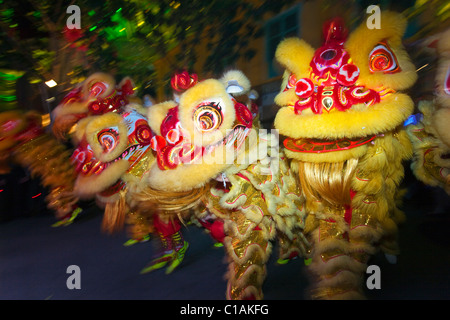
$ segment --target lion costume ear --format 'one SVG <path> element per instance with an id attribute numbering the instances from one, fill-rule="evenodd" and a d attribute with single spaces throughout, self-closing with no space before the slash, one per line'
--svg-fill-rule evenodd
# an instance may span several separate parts
<path id="1" fill-rule="evenodd" d="M 177 106 L 177 103 L 174 101 L 165 101 L 167 102 L 163 102 L 155 104 L 149 107 L 148 106 L 147 115 L 148 121 L 150 128 L 151 126 L 152 131 L 158 135 L 161 135 L 161 131 L 160 128 L 163 121 L 167 115 L 168 111 L 173 108 Z"/>
<path id="2" fill-rule="evenodd" d="M 108 74 L 99 72 L 91 75 L 76 88 L 70 92 L 52 112 L 53 116 L 55 119 L 61 116 L 72 114 L 86 113 L 88 110 L 88 106 L 89 102 L 98 98 L 104 98 L 111 94 L 115 89 L 116 82 L 112 76 Z"/>
<path id="3" fill-rule="evenodd" d="M 315 50 L 307 43 L 304 40 L 296 38 L 288 38 L 279 43 L 275 53 L 276 60 L 286 69 L 290 72 L 296 75 L 298 79 L 309 76 L 309 63 L 312 59 L 314 55 Z"/>
<path id="4" fill-rule="evenodd" d="M 104 98 L 111 94 L 115 89 L 116 82 L 111 75 L 99 72 L 91 75 L 76 88 L 69 93 L 56 108 L 52 111 L 53 125 L 52 129 L 55 136 L 61 139 L 65 139 L 65 134 L 70 131 L 70 129 L 83 115 L 88 113 L 88 107 L 90 102 L 98 98 Z"/>
<path id="5" fill-rule="evenodd" d="M 116 83 L 113 77 L 106 73 L 102 73 L 98 72 L 100 73 L 95 73 L 90 76 L 83 82 L 81 91 L 83 98 L 87 100 L 91 100 L 95 98 L 104 98 L 110 95 L 114 91 L 116 87 Z"/>
<path id="6" fill-rule="evenodd" d="M 247 94 L 250 90 L 251 86 L 250 81 L 240 70 L 231 70 L 224 73 L 220 80 L 226 88 L 226 92 L 234 96 L 239 96 Z"/>
<path id="7" fill-rule="evenodd" d="M 410 59 L 405 49 L 402 44 L 402 38 L 407 25 L 407 21 L 401 14 L 393 12 L 387 11 L 381 13 L 380 21 L 382 26 L 378 29 L 369 29 L 365 21 L 350 34 L 345 44 L 345 48 L 352 58 L 354 64 L 359 67 L 360 73 L 358 82 L 362 85 L 372 88 L 382 87 L 389 88 L 396 90 L 403 90 L 412 86 L 417 79 L 416 68 Z"/>
<path id="8" fill-rule="evenodd" d="M 309 76 L 309 71 L 310 67 L 309 64 L 313 57 L 315 50 L 307 43 L 303 40 L 298 38 L 288 38 L 279 43 L 275 53 L 276 59 L 281 66 L 285 68 L 281 85 L 281 90 L 275 98 L 275 103 L 278 105 L 289 105 L 292 101 L 296 102 L 297 98 L 293 90 L 284 91 L 289 82 L 290 79 L 301 79 Z"/>
<path id="9" fill-rule="evenodd" d="M 119 90 L 127 94 L 127 96 L 135 96 L 136 92 L 135 91 L 135 84 L 133 80 L 129 77 L 125 77 L 119 82 L 118 86 L 117 86 Z"/>

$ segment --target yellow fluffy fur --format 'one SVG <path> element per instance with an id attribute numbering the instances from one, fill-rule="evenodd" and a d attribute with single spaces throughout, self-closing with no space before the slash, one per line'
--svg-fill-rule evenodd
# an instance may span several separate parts
<path id="1" fill-rule="evenodd" d="M 102 82 L 105 86 L 106 88 L 107 89 L 97 96 L 96 97 L 102 98 L 106 97 L 112 93 L 114 91 L 116 83 L 114 79 L 111 75 L 106 73 L 98 72 L 99 73 L 95 73 L 90 76 L 83 82 L 82 87 L 82 92 L 85 97 L 89 97 L 91 93 L 91 89 L 94 84 L 98 82 Z"/>
<path id="2" fill-rule="evenodd" d="M 243 89 L 243 91 L 236 94 L 238 96 L 243 95 L 248 93 L 251 87 L 251 84 L 248 78 L 239 70 L 232 70 L 228 71 L 219 79 L 223 84 L 226 88 L 228 85 L 229 81 L 236 81 Z"/>
<path id="3" fill-rule="evenodd" d="M 304 40 L 296 38 L 287 38 L 281 42 L 278 46 L 276 50 L 275 57 L 286 69 L 294 73 L 297 79 L 309 76 L 309 64 L 304 62 L 309 62 L 313 57 L 315 50 L 307 43 Z"/>
<path id="4" fill-rule="evenodd" d="M 74 145 L 78 145 L 80 143 L 84 136 L 86 131 L 86 127 L 92 119 L 92 117 L 96 117 L 97 116 L 93 116 L 91 117 L 83 118 L 76 123 L 74 127 L 74 131 L 71 138 L 72 138 L 72 142 Z"/>
<path id="5" fill-rule="evenodd" d="M 120 160 L 113 163 L 107 168 L 103 171 L 101 175 L 97 175 L 85 176 L 79 175 L 75 183 L 74 189 L 74 193 L 81 198 L 87 199 L 94 197 L 96 193 L 100 193 L 113 184 L 118 181 L 122 174 L 129 169 L 129 164 L 127 160 Z"/>
<path id="6" fill-rule="evenodd" d="M 383 12 L 380 17 L 381 25 L 381 29 L 369 29 L 364 23 L 351 33 L 345 44 L 345 48 L 350 55 L 353 61 L 360 68 L 360 76 L 357 82 L 370 88 L 384 87 L 396 90 L 402 90 L 411 87 L 417 79 L 416 68 L 409 58 L 401 43 L 401 39 L 407 24 L 406 19 L 397 13 L 391 12 Z M 371 73 L 369 67 L 369 53 L 378 42 L 385 40 L 396 56 L 402 72 L 390 74 L 385 74 L 382 72 Z"/>
<path id="7" fill-rule="evenodd" d="M 177 106 L 176 102 L 172 101 L 168 101 L 153 105 L 152 106 L 148 108 L 147 116 L 149 125 L 152 129 L 157 135 L 161 135 L 160 128 L 160 126 L 165 117 L 166 117 L 168 110 L 172 108 Z"/>
<path id="8" fill-rule="evenodd" d="M 435 127 L 438 138 L 445 146 L 444 149 L 446 148 L 450 151 L 450 131 L 449 127 L 450 123 L 450 108 L 442 108 L 438 110 L 437 110 L 432 119 L 433 125 Z"/>

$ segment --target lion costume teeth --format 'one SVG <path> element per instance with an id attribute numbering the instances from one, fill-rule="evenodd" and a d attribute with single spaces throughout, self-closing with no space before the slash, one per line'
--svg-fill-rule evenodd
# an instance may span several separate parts
<path id="1" fill-rule="evenodd" d="M 406 26 L 406 20 L 399 15 L 391 12 L 384 12 L 381 16 L 381 28 L 370 30 L 363 24 L 348 34 L 341 20 L 333 20 L 324 26 L 324 45 L 315 51 L 305 41 L 295 38 L 286 39 L 279 44 L 276 53 L 277 61 L 286 68 L 280 93 L 275 97 L 275 102 L 281 107 L 276 116 L 275 126 L 284 137 L 285 154 L 292 160 L 291 166 L 299 175 L 301 189 L 306 201 L 306 232 L 312 244 L 312 262 L 309 268 L 312 279 L 311 297 L 315 299 L 337 299 L 364 298 L 361 280 L 369 257 L 380 247 L 386 254 L 398 254 L 398 247 L 396 242 L 397 224 L 405 218 L 396 205 L 395 191 L 403 176 L 402 161 L 411 156 L 411 146 L 402 125 L 405 120 L 413 111 L 413 100 L 399 91 L 410 87 L 416 80 L 415 67 L 410 61 L 401 43 L 401 38 Z"/>

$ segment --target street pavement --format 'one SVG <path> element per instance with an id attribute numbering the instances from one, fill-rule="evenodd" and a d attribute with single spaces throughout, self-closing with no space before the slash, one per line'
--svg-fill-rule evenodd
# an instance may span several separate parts
<path id="1" fill-rule="evenodd" d="M 166 275 L 162 269 L 141 276 L 140 271 L 151 259 L 156 251 L 155 240 L 127 247 L 123 245 L 127 239 L 125 231 L 114 235 L 108 235 L 101 232 L 101 211 L 94 205 L 86 203 L 83 212 L 72 225 L 64 227 L 50 227 L 56 221 L 51 212 L 35 207 L 33 215 L 26 213 L 0 222 L 0 300 L 224 300 L 226 283 L 224 278 L 227 268 L 224 257 L 224 249 L 215 247 L 212 239 L 204 230 L 192 225 L 183 228 L 184 235 L 190 246 L 183 262 L 171 275 Z M 400 228 L 400 243 L 401 253 L 396 264 L 390 264 L 380 253 L 374 256 L 368 264 L 379 266 L 381 273 L 381 289 L 367 289 L 367 297 L 372 300 L 450 300 L 450 262 L 449 215 L 429 216 L 433 203 L 430 189 L 410 177 L 405 184 L 408 189 L 403 208 L 408 219 Z M 305 265 L 303 259 L 296 259 L 285 265 L 277 265 L 277 248 L 275 243 L 273 253 L 267 265 L 267 277 L 263 287 L 266 300 L 305 300 L 305 291 L 309 284 L 305 271 Z M 80 271 L 80 288 L 69 289 L 66 282 L 73 272 L 68 272 L 68 266 L 78 266 Z"/>

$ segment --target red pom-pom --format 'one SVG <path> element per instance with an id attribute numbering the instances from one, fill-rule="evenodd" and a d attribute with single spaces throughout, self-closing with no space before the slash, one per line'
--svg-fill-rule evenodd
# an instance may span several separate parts
<path id="1" fill-rule="evenodd" d="M 324 23 L 323 28 L 323 33 L 325 41 L 325 43 L 330 43 L 334 42 L 341 43 L 345 41 L 347 37 L 348 31 L 345 26 L 345 25 L 344 21 L 340 18 L 335 18 L 333 19 L 328 21 Z"/>
<path id="2" fill-rule="evenodd" d="M 313 94 L 314 90 L 314 85 L 312 81 L 308 78 L 301 78 L 296 82 L 295 87 L 295 91 L 296 95 L 300 98 L 307 98 Z"/>
<path id="3" fill-rule="evenodd" d="M 171 85 L 174 90 L 178 92 L 182 92 L 194 86 L 198 81 L 197 75 L 195 74 L 190 74 L 186 71 L 183 71 L 183 72 L 175 74 L 171 79 Z"/>
<path id="4" fill-rule="evenodd" d="M 349 86 L 354 85 L 359 77 L 360 72 L 359 68 L 355 65 L 351 64 L 344 64 L 339 70 L 337 74 L 337 80 L 341 85 L 345 86 Z"/>
<path id="5" fill-rule="evenodd" d="M 235 104 L 235 108 L 237 120 L 248 128 L 252 127 L 253 116 L 249 109 L 244 104 L 237 102 Z"/>

